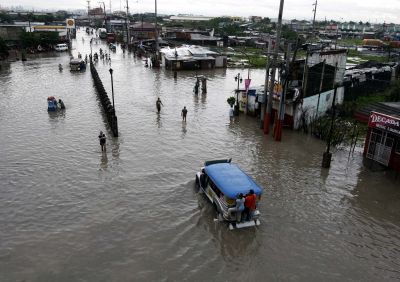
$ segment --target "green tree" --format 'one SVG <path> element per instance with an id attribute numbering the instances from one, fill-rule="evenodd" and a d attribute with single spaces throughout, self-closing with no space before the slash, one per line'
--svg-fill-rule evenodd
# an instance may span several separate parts
<path id="1" fill-rule="evenodd" d="M 58 43 L 59 39 L 59 37 L 58 32 L 41 32 L 43 33 L 39 33 L 39 40 L 40 44 L 50 45 L 54 45 Z"/>
<path id="2" fill-rule="evenodd" d="M 0 12 L 0 22 L 5 23 L 12 23 L 12 17 L 6 13 Z"/>
<path id="3" fill-rule="evenodd" d="M 23 48 L 28 48 L 32 47 L 35 48 L 39 45 L 53 45 L 58 43 L 59 39 L 58 32 L 22 32 L 20 36 L 20 38 Z"/>
<path id="4" fill-rule="evenodd" d="M 297 32 L 293 31 L 288 25 L 283 25 L 282 27 L 282 31 L 281 36 L 286 39 L 290 41 L 296 41 L 298 37 L 298 36 Z"/>
<path id="5" fill-rule="evenodd" d="M 7 45 L 6 44 L 2 37 L 0 37 L 0 59 L 4 60 L 5 59 L 7 58 L 9 54 Z"/>
<path id="6" fill-rule="evenodd" d="M 36 47 L 39 43 L 39 42 L 35 36 L 34 37 L 34 33 L 30 32 L 23 31 L 20 36 L 20 38 L 23 48 Z"/>

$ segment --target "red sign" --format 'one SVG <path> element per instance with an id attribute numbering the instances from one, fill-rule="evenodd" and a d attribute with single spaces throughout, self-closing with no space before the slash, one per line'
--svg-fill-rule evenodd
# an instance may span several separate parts
<path id="1" fill-rule="evenodd" d="M 249 88 L 251 81 L 251 79 L 245 79 L 245 90 L 247 91 Z"/>
<path id="2" fill-rule="evenodd" d="M 372 112 L 370 116 L 368 126 L 373 128 L 377 128 L 384 129 L 390 131 L 394 133 L 400 134 L 400 118 L 397 118 L 379 113 L 375 112 Z"/>

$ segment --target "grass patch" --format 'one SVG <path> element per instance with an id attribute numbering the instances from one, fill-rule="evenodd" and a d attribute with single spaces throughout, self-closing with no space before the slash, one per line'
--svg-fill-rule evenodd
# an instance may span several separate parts
<path id="1" fill-rule="evenodd" d="M 353 61 L 352 58 L 352 57 L 356 57 L 362 60 L 367 61 L 373 61 L 383 63 L 387 62 L 388 60 L 387 56 L 382 56 L 364 55 L 363 53 L 353 49 L 348 49 L 348 60 Z M 356 61 L 358 60 L 353 60 Z"/>
<path id="2" fill-rule="evenodd" d="M 362 39 L 350 38 L 343 38 L 345 39 L 338 40 L 337 44 L 338 43 L 340 45 L 362 45 L 363 40 Z"/>

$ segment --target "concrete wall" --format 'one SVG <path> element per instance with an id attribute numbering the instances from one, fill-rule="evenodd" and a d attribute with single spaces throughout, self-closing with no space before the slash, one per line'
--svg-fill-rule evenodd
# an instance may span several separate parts
<path id="1" fill-rule="evenodd" d="M 294 114 L 294 129 L 298 129 L 301 123 L 301 115 L 305 110 L 307 114 L 307 121 L 309 124 L 316 114 L 316 110 L 318 101 L 318 95 L 314 95 L 303 99 L 303 104 L 298 103 L 294 109 L 293 108 Z M 321 93 L 320 98 L 318 110 L 318 116 L 324 115 L 327 110 L 331 108 L 332 104 L 334 90 L 331 90 Z M 336 100 L 336 104 L 342 104 L 344 99 L 344 87 L 337 88 Z"/>

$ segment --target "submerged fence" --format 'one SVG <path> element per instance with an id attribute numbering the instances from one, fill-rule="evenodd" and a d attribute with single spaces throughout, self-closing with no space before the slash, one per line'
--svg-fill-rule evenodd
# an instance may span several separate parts
<path id="1" fill-rule="evenodd" d="M 102 82 L 95 67 L 94 67 L 93 63 L 90 63 L 90 69 L 94 82 L 98 94 L 109 124 L 111 128 L 114 137 L 118 137 L 118 126 L 117 117 L 115 114 L 115 110 L 105 90 Z"/>

